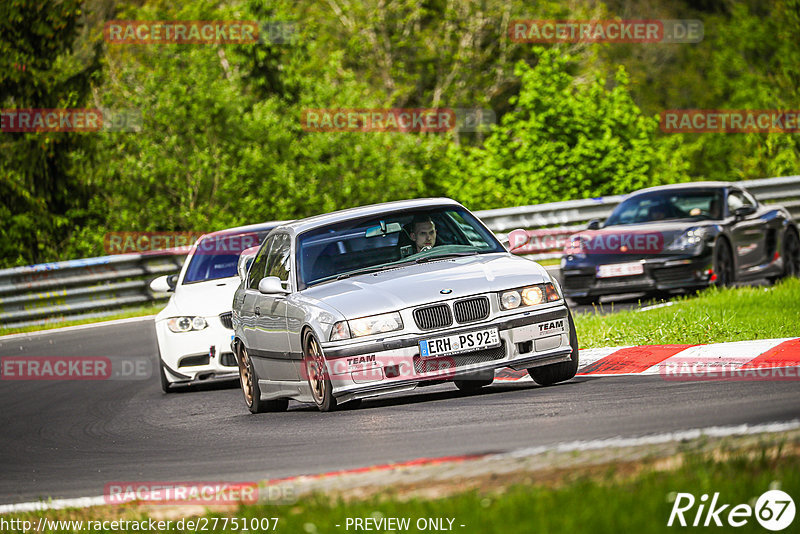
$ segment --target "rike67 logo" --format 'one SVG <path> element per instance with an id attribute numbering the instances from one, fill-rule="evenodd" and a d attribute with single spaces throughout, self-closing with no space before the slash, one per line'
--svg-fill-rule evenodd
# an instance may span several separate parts
<path id="1" fill-rule="evenodd" d="M 781 531 L 792 525 L 796 512 L 795 503 L 790 495 L 778 489 L 771 489 L 759 496 L 755 503 L 732 505 L 723 501 L 717 491 L 713 495 L 702 494 L 698 500 L 692 493 L 677 493 L 666 526 L 719 527 L 727 526 L 736 528 L 744 526 L 754 518 L 762 527 L 771 531 Z"/>

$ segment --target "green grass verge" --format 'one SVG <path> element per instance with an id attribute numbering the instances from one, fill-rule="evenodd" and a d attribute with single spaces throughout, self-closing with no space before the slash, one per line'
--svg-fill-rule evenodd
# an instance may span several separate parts
<path id="1" fill-rule="evenodd" d="M 679 526 L 667 527 L 676 491 L 690 493 L 696 497 L 696 505 L 683 515 L 692 525 L 702 494 L 712 495 L 719 491 L 718 506 L 730 504 L 720 518 L 724 527 L 711 527 L 712 531 L 766 532 L 753 516 L 744 527 L 733 529 L 725 523 L 732 506 L 753 503 L 764 492 L 777 486 L 796 499 L 800 496 L 800 460 L 796 442 L 776 446 L 762 446 L 730 452 L 717 448 L 714 452 L 686 454 L 675 466 L 657 469 L 654 462 L 611 464 L 570 472 L 551 471 L 546 474 L 530 473 L 530 479 L 507 486 L 500 483 L 435 499 L 418 498 L 400 499 L 390 493 L 363 499 L 336 499 L 320 494 L 304 497 L 290 505 L 246 505 L 225 514 L 209 513 L 201 517 L 206 518 L 207 532 L 237 532 L 230 528 L 222 528 L 222 519 L 217 519 L 217 528 L 213 528 L 214 518 L 233 517 L 244 519 L 278 518 L 276 532 L 296 534 L 314 534 L 355 532 L 353 526 L 346 530 L 347 518 L 410 518 L 410 527 L 405 532 L 422 532 L 416 525 L 419 518 L 452 519 L 454 532 L 467 534 L 552 533 L 652 533 L 681 531 Z M 52 520 L 103 519 L 147 519 L 147 514 L 82 509 L 6 515 L 3 519 L 24 519 L 36 523 L 41 514 Z M 175 529 L 175 518 L 171 527 L 161 532 L 194 532 L 191 528 Z M 41 532 L 57 533 L 74 531 L 49 529 Z M 136 530 L 117 530 L 114 532 L 136 532 Z M 22 532 L 12 529 L 5 532 Z"/>
<path id="2" fill-rule="evenodd" d="M 165 302 L 154 305 L 128 309 L 115 314 L 99 318 L 88 318 L 73 320 L 65 320 L 61 322 L 57 322 L 47 323 L 43 325 L 32 325 L 16 328 L 0 328 L 0 336 L 5 335 L 19 333 L 23 333 L 60 328 L 69 326 L 100 323 L 120 319 L 144 316 L 156 314 L 163 309 L 166 304 Z"/>
<path id="3" fill-rule="evenodd" d="M 679 298 L 672 305 L 643 311 L 628 310 L 610 314 L 581 313 L 574 316 L 581 348 L 654 344 L 699 344 L 758 339 L 792 337 L 800 336 L 800 280 L 792 278 L 770 287 L 747 287 L 727 289 L 710 288 L 699 295 Z"/>

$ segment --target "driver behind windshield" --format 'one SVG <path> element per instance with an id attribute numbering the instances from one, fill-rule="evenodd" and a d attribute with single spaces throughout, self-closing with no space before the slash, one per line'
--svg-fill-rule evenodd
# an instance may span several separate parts
<path id="1" fill-rule="evenodd" d="M 415 252 L 422 252 L 430 249 L 436 245 L 436 230 L 434 222 L 428 217 L 415 217 L 412 223 L 412 230 L 409 235 L 415 247 Z"/>

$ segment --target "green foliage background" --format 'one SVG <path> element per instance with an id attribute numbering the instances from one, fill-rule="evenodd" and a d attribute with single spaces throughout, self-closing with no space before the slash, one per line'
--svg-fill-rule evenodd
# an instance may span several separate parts
<path id="1" fill-rule="evenodd" d="M 446 195 L 475 210 L 623 193 L 645 186 L 697 179 L 734 180 L 796 174 L 800 152 L 797 134 L 661 134 L 656 114 L 663 109 L 692 108 L 796 109 L 800 90 L 800 0 L 770 2 L 613 0 L 606 3 L 505 0 L 446 2 L 442 0 L 202 0 L 189 5 L 163 0 L 14 0 L 0 4 L 0 108 L 89 107 L 140 110 L 143 125 L 139 132 L 59 133 L 0 133 L 0 268 L 102 254 L 102 236 L 109 231 L 183 230 L 206 231 L 267 220 L 291 219 L 348 207 L 397 199 Z M 697 44 L 586 44 L 538 46 L 508 40 L 508 22 L 515 19 L 613 19 L 695 18 L 704 21 L 705 39 Z M 302 130 L 299 117 L 306 108 L 424 107 L 487 108 L 496 112 L 497 126 L 482 132 L 414 133 L 315 133 Z M 248 45 L 120 45 L 103 42 L 103 23 L 112 20 L 266 20 L 294 22 L 298 33 L 291 43 Z"/>

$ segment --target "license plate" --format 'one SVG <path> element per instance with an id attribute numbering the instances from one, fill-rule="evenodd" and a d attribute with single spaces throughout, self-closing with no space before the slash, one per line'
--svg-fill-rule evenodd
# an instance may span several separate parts
<path id="1" fill-rule="evenodd" d="M 598 266 L 596 272 L 598 278 L 602 278 L 637 275 L 643 274 L 644 270 L 643 264 L 640 262 L 634 262 L 630 263 L 626 263 L 603 265 Z"/>
<path id="2" fill-rule="evenodd" d="M 479 350 L 496 347 L 500 345 L 500 340 L 498 330 L 495 326 L 494 328 L 480 330 L 440 337 L 424 340 L 419 342 L 420 350 L 420 356 L 424 358 L 431 357 L 435 357 Z"/>

